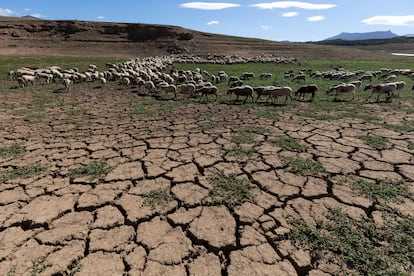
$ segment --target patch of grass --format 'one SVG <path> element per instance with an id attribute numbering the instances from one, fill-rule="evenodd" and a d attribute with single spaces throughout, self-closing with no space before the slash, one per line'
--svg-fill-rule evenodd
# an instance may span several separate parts
<path id="1" fill-rule="evenodd" d="M 87 111 L 83 109 L 73 109 L 75 110 L 71 110 L 64 112 L 69 116 L 78 116 L 83 114 Z"/>
<path id="2" fill-rule="evenodd" d="M 244 127 L 239 130 L 243 133 L 248 133 L 261 134 L 265 134 L 267 130 L 262 127 L 253 125 L 249 125 Z"/>
<path id="3" fill-rule="evenodd" d="M 92 162 L 86 165 L 81 166 L 77 168 L 71 169 L 69 172 L 69 177 L 72 179 L 79 177 L 89 176 L 92 179 L 101 178 L 112 170 L 107 164 L 106 161 L 92 161 Z"/>
<path id="4" fill-rule="evenodd" d="M 277 137 L 279 138 L 271 139 L 270 142 L 275 144 L 281 148 L 287 150 L 298 152 L 304 152 L 306 151 L 308 147 L 305 145 L 301 144 L 298 140 L 291 137 Z"/>
<path id="5" fill-rule="evenodd" d="M 393 180 L 391 179 L 381 180 L 377 182 L 370 182 L 363 179 L 357 178 L 359 179 L 354 179 L 351 183 L 351 188 L 357 190 L 369 198 L 377 201 L 380 199 L 384 200 L 385 202 L 396 201 L 400 198 L 403 198 L 410 194 L 409 187 L 405 181 L 401 180 Z"/>
<path id="6" fill-rule="evenodd" d="M 26 179 L 40 174 L 47 170 L 47 166 L 38 165 L 35 165 L 31 166 L 24 166 L 18 167 L 4 171 L 0 176 L 1 181 L 6 181 L 8 180 L 21 178 L 22 179 Z"/>
<path id="7" fill-rule="evenodd" d="M 46 270 L 47 268 L 52 266 L 52 264 L 48 262 L 46 262 L 46 257 L 42 257 L 34 262 L 32 267 L 32 271 L 30 272 L 30 276 L 35 276 L 40 274 Z"/>
<path id="8" fill-rule="evenodd" d="M 253 137 L 250 133 L 240 133 L 240 132 L 233 135 L 232 134 L 231 141 L 238 144 L 250 144 L 255 143 L 255 141 Z"/>
<path id="9" fill-rule="evenodd" d="M 414 126 L 407 124 L 403 123 L 405 124 L 393 125 L 395 124 L 384 124 L 383 127 L 387 129 L 393 130 L 393 131 L 405 133 L 406 132 L 410 132 L 414 131 Z"/>
<path id="10" fill-rule="evenodd" d="M 288 158 L 284 160 L 292 173 L 304 176 L 310 175 L 315 176 L 317 176 L 325 171 L 324 167 L 318 162 L 310 159 L 306 159 L 298 157 L 294 158 Z"/>
<path id="11" fill-rule="evenodd" d="M 42 113 L 32 113 L 34 114 L 30 114 L 24 117 L 23 120 L 26 121 L 31 122 L 38 121 L 46 117 L 46 114 Z"/>
<path id="12" fill-rule="evenodd" d="M 21 154 L 24 153 L 24 149 L 21 145 L 17 144 L 14 144 L 9 147 L 0 148 L 0 157 L 6 158 L 11 157 L 13 157 Z"/>
<path id="13" fill-rule="evenodd" d="M 373 148 L 380 150 L 386 149 L 389 147 L 388 143 L 388 139 L 385 138 L 381 136 L 375 135 L 359 135 L 361 136 L 357 136 L 357 138 L 361 139 L 365 144 Z"/>
<path id="14" fill-rule="evenodd" d="M 264 111 L 256 112 L 256 115 L 261 117 L 267 119 L 275 121 L 277 121 L 279 117 L 278 118 L 278 114 L 277 111 L 273 111 L 267 110 L 268 111 Z"/>
<path id="15" fill-rule="evenodd" d="M 217 122 L 215 122 L 209 121 L 211 122 L 206 122 L 198 124 L 198 127 L 203 131 L 205 131 L 213 129 L 217 127 L 221 126 L 221 124 Z"/>
<path id="16" fill-rule="evenodd" d="M 170 191 L 166 189 L 160 189 L 155 189 L 143 194 L 143 197 L 145 197 L 143 204 L 145 206 L 149 206 L 152 210 L 156 208 L 156 206 L 163 205 L 164 205 L 176 199 L 175 195 L 170 193 Z"/>
<path id="17" fill-rule="evenodd" d="M 343 268 L 345 267 L 361 275 L 408 275 L 414 271 L 414 222 L 413 218 L 409 216 L 397 219 L 393 216 L 388 215 L 384 218 L 386 221 L 382 227 L 377 226 L 372 219 L 361 220 L 357 221 L 351 219 L 343 212 L 339 209 L 330 209 L 327 215 L 327 220 L 323 222 L 317 222 L 316 226 L 307 225 L 302 221 L 291 221 L 292 225 L 291 237 L 295 244 L 309 249 L 313 263 L 317 263 L 319 260 L 324 259 L 337 264 Z"/>
<path id="18" fill-rule="evenodd" d="M 252 154 L 256 152 L 256 146 L 246 147 L 238 145 L 236 145 L 230 149 L 225 151 L 225 154 L 227 154 L 236 158 L 250 157 Z"/>
<path id="19" fill-rule="evenodd" d="M 212 190 L 210 191 L 210 195 L 215 203 L 227 205 L 230 208 L 234 208 L 234 206 L 241 204 L 245 202 L 253 202 L 254 198 L 251 192 L 251 188 L 248 180 L 242 178 L 238 178 L 235 174 L 226 175 L 218 172 L 209 177 L 209 181 L 213 186 Z"/>

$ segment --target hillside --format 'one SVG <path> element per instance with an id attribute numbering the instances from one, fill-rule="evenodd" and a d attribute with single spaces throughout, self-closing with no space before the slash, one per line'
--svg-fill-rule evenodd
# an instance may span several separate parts
<path id="1" fill-rule="evenodd" d="M 329 46 L 310 43 L 298 43 L 280 42 L 249 38 L 221 35 L 196 31 L 175 26 L 123 23 L 76 21 L 72 20 L 60 21 L 41 20 L 33 18 L 0 17 L 0 55 L 58 55 L 81 56 L 105 56 L 129 58 L 182 53 L 198 55 L 236 55 L 245 56 L 262 55 L 293 56 L 297 58 L 347 58 L 351 59 L 370 58 L 387 58 L 394 49 L 387 51 L 382 50 L 373 52 L 363 48 L 359 49 L 339 46 Z"/>

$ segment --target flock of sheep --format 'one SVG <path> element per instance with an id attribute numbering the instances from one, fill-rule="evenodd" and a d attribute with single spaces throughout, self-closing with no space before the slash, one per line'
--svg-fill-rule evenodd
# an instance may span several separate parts
<path id="1" fill-rule="evenodd" d="M 289 86 L 254 86 L 247 85 L 243 83 L 256 77 L 254 72 L 245 72 L 238 76 L 229 76 L 223 70 L 214 75 L 198 68 L 194 71 L 188 70 L 174 70 L 174 63 L 211 63 L 226 64 L 258 62 L 285 63 L 291 63 L 297 61 L 293 58 L 272 56 L 251 57 L 225 56 L 204 58 L 192 56 L 175 55 L 174 56 L 151 57 L 140 59 L 136 59 L 114 64 L 107 63 L 105 71 L 99 71 L 96 65 L 90 64 L 86 71 L 81 72 L 76 68 L 65 70 L 57 66 L 37 69 L 29 68 L 22 68 L 9 72 L 9 79 L 17 81 L 20 88 L 37 83 L 49 84 L 59 82 L 63 84 L 65 90 L 69 91 L 74 84 L 81 82 L 90 82 L 99 81 L 103 86 L 109 81 L 118 81 L 121 85 L 130 86 L 137 86 L 140 92 L 150 95 L 172 95 L 174 99 L 180 97 L 193 97 L 200 96 L 200 100 L 211 95 L 217 99 L 219 91 L 217 84 L 221 82 L 226 82 L 228 86 L 227 95 L 236 94 L 236 100 L 243 96 L 245 103 L 249 98 L 256 103 L 263 96 L 267 96 L 266 103 L 270 100 L 274 103 L 280 97 L 285 97 L 285 104 L 288 99 L 292 100 L 292 93 L 300 100 L 304 100 L 307 94 L 312 102 L 318 90 L 318 86 L 314 84 L 303 84 L 294 93 Z M 354 72 L 338 67 L 332 70 L 324 72 L 308 70 L 302 70 L 297 73 L 290 71 L 284 73 L 283 80 L 288 81 L 305 82 L 309 77 L 313 80 L 320 79 L 334 80 L 341 83 L 330 87 L 326 93 L 329 95 L 334 94 L 336 98 L 343 94 L 352 94 L 352 101 L 365 80 L 370 82 L 375 78 L 384 82 L 376 85 L 369 84 L 365 86 L 364 90 L 372 90 L 367 100 L 376 93 L 378 102 L 380 95 L 385 95 L 386 101 L 391 101 L 393 96 L 399 96 L 399 92 L 405 87 L 405 82 L 396 80 L 399 75 L 406 75 L 414 79 L 414 72 L 409 69 L 391 69 L 383 68 L 377 71 L 368 72 L 360 70 Z M 271 73 L 260 73 L 259 80 L 265 80 L 273 78 Z M 257 95 L 256 100 L 252 99 L 255 92 Z"/>

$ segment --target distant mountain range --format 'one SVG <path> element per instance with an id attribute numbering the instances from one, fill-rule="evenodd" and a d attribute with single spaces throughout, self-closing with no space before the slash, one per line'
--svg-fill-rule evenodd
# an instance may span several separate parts
<path id="1" fill-rule="evenodd" d="M 354 33 L 343 32 L 338 35 L 325 39 L 326 40 L 359 40 L 378 39 L 389 39 L 394 38 L 400 36 L 390 31 L 376 31 L 374 32 Z"/>

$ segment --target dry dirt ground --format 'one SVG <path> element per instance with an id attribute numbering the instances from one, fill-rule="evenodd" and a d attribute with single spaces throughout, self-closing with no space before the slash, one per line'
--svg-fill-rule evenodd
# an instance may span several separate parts
<path id="1" fill-rule="evenodd" d="M 255 106 L 249 108 L 212 102 L 203 104 L 188 102 L 176 106 L 168 101 L 151 101 L 145 105 L 136 104 L 145 99 L 128 89 L 101 89 L 86 84 L 73 87 L 71 92 L 53 93 L 37 88 L 0 93 L 0 143 L 3 148 L 18 144 L 23 150 L 14 156 L 0 158 L 0 169 L 3 173 L 13 168 L 40 166 L 44 168 L 28 178 L 4 178 L 0 188 L 0 275 L 283 275 L 330 275 L 340 268 L 328 262 L 313 263 L 309 251 L 296 247 L 290 239 L 290 218 L 302 219 L 311 225 L 325 218 L 328 209 L 338 207 L 356 221 L 369 216 L 380 226 L 382 222 L 381 212 L 374 208 L 373 200 L 360 195 L 338 179 L 352 174 L 368 180 L 403 179 L 413 187 L 414 175 L 413 149 L 410 145 L 414 140 L 414 133 L 393 131 L 353 118 L 324 121 L 297 116 L 294 111 L 279 113 L 275 120 L 264 117 L 269 107 Z M 220 202 L 211 191 L 215 188 L 210 178 L 219 172 L 218 178 L 233 175 L 246 180 L 251 190 L 252 198 L 233 207 Z M 294 156 L 321 162 L 325 171 L 298 174 L 293 172 L 285 162 Z M 99 177 L 78 177 L 71 175 L 72 170 L 104 159 L 109 169 Z M 389 140 L 389 147 L 383 150 L 373 149 L 357 137 L 369 134 L 381 135 Z M 271 141 L 286 136 L 298 139 L 306 148 L 301 152 L 283 149 Z M 366 105 L 375 113 L 379 107 L 391 122 L 405 116 L 409 120 L 414 120 L 414 115 L 374 105 Z M 148 204 L 148 194 L 152 191 L 168 191 L 172 197 L 165 202 Z M 414 200 L 407 198 L 404 202 L 391 205 L 402 214 L 414 215 Z M 244 131 L 249 133 L 251 140 L 236 139 Z M 161 109 L 168 103 L 174 108 Z"/>

